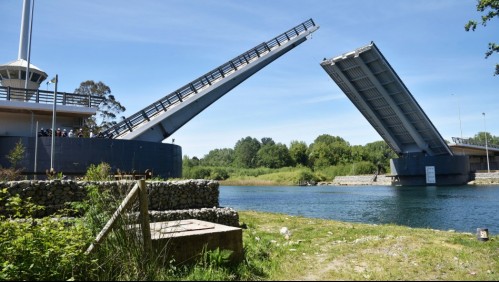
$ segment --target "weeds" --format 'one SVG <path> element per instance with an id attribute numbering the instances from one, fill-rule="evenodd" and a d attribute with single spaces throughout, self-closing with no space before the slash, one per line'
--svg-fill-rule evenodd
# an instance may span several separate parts
<path id="1" fill-rule="evenodd" d="M 84 178 L 88 181 L 106 181 L 111 179 L 111 167 L 108 163 L 103 162 L 98 165 L 91 164 L 87 170 L 87 171 Z"/>
<path id="2" fill-rule="evenodd" d="M 10 181 L 21 180 L 25 178 L 22 175 L 23 168 L 19 168 L 18 165 L 21 161 L 24 156 L 25 152 L 25 148 L 20 139 L 6 157 L 9 161 L 12 167 L 8 168 L 4 168 L 0 167 L 0 181 Z"/>
<path id="3" fill-rule="evenodd" d="M 81 250 L 88 241 L 89 233 L 77 220 L 69 222 L 62 219 L 60 215 L 53 218 L 34 219 L 30 216 L 42 208 L 26 200 L 22 200 L 17 196 L 7 197 L 6 189 L 2 189 L 0 195 L 0 202 L 6 202 L 5 208 L 7 213 L 12 214 L 11 219 L 0 215 L 0 262 L 0 280 L 12 281 L 17 280 L 57 280 L 80 279 L 85 277 L 87 269 L 91 268 L 92 262 L 85 258 Z"/>

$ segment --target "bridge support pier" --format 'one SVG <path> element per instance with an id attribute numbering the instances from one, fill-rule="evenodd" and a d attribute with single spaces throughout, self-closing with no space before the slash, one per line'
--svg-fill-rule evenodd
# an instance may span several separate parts
<path id="1" fill-rule="evenodd" d="M 422 153 L 408 154 L 396 159 L 391 159 L 390 164 L 392 175 L 394 178 L 393 184 L 406 186 L 443 185 L 466 185 L 470 180 L 470 166 L 468 156 L 428 156 Z"/>

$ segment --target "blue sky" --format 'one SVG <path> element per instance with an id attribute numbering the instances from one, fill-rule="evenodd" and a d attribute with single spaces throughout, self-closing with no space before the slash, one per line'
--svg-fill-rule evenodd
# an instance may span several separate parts
<path id="1" fill-rule="evenodd" d="M 318 135 L 325 134 L 342 137 L 352 145 L 362 145 L 382 139 L 320 66 L 321 59 L 334 57 L 374 42 L 378 47 L 443 137 L 470 137 L 486 128 L 493 135 L 499 136 L 499 77 L 493 77 L 494 66 L 499 61 L 497 53 L 485 60 L 484 55 L 489 42 L 498 42 L 499 24 L 497 19 L 473 32 L 466 32 L 463 27 L 468 20 L 481 18 L 474 0 L 407 1 L 391 0 L 356 0 L 350 1 L 320 0 L 301 1 L 291 0 L 216 1 L 196 0 L 105 0 L 35 0 L 35 8 L 31 54 L 31 63 L 48 73 L 50 78 L 59 74 L 58 91 L 72 92 L 85 80 L 101 81 L 110 87 L 112 92 L 127 110 L 123 115 L 129 116 L 219 65 L 257 45 L 274 37 L 311 18 L 320 26 L 311 38 L 264 68 L 217 101 L 163 142 L 181 144 L 183 155 L 202 157 L 215 148 L 232 148 L 239 139 L 249 136 L 257 138 L 269 137 L 288 146 L 293 139 L 311 144 Z M 22 5 L 22 0 L 0 0 L 1 30 L 0 65 L 17 59 Z M 40 89 L 52 89 L 44 83 Z"/>

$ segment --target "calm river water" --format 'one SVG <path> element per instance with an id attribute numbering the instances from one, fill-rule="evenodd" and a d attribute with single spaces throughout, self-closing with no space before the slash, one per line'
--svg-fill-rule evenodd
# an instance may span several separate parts
<path id="1" fill-rule="evenodd" d="M 305 217 L 329 219 L 341 221 L 377 224 L 391 223 L 413 227 L 418 227 L 476 233 L 476 228 L 488 228 L 490 235 L 496 235 L 499 231 L 499 186 L 480 186 L 468 185 L 466 186 L 428 186 L 424 187 L 372 186 L 220 186 L 220 206 L 233 208 L 238 211 L 251 210 L 280 213 Z"/>

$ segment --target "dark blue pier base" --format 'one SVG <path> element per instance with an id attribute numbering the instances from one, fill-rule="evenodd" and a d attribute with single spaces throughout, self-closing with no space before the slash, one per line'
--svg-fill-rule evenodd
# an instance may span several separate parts
<path id="1" fill-rule="evenodd" d="M 396 159 L 392 159 L 390 163 L 391 167 L 391 173 L 394 178 L 393 184 L 396 185 L 408 186 L 435 185 L 463 185 L 471 181 L 470 170 L 469 157 L 460 155 L 458 156 L 426 156 L 423 154 L 409 154 Z M 433 166 L 435 169 L 435 177 L 436 183 L 432 184 L 427 183 L 426 166 Z"/>
<path id="2" fill-rule="evenodd" d="M 84 175 L 91 164 L 97 165 L 103 162 L 108 163 L 111 167 L 112 173 L 123 172 L 130 174 L 134 172 L 139 175 L 144 174 L 146 170 L 152 171 L 152 177 L 157 176 L 163 178 L 179 178 L 182 174 L 182 151 L 180 146 L 172 144 L 154 142 L 97 138 L 81 138 L 55 137 L 54 156 L 53 160 L 54 169 L 57 173 L 61 172 L 65 175 Z M 44 176 L 46 170 L 50 170 L 51 158 L 51 137 L 39 137 L 37 141 L 34 137 L 28 137 L 0 136 L 0 167 L 8 168 L 12 165 L 6 157 L 20 139 L 25 149 L 25 155 L 17 167 L 24 168 L 23 173 L 30 175 L 35 174 Z M 36 158 L 36 173 L 34 170 Z M 38 141 L 37 150 L 34 149 Z"/>

